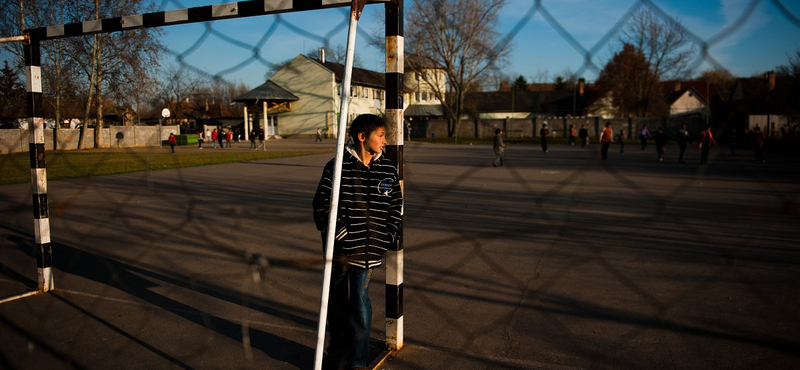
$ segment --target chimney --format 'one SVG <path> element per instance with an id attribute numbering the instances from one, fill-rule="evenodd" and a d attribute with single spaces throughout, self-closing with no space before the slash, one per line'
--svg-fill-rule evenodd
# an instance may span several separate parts
<path id="1" fill-rule="evenodd" d="M 506 81 L 501 81 L 500 88 L 499 90 L 502 91 L 506 91 L 510 90 Z"/>
<path id="2" fill-rule="evenodd" d="M 776 85 L 776 74 L 774 71 L 770 71 L 765 74 L 765 76 L 768 80 L 769 86 L 769 91 L 773 91 L 775 89 Z"/>
<path id="3" fill-rule="evenodd" d="M 580 78 L 579 81 L 579 95 L 582 96 L 584 95 L 585 89 L 585 80 L 584 78 Z"/>
<path id="4" fill-rule="evenodd" d="M 681 90 L 681 82 L 679 81 L 675 81 L 674 84 L 674 92 L 677 92 Z"/>
<path id="5" fill-rule="evenodd" d="M 320 62 L 324 64 L 326 61 L 325 54 L 325 50 L 324 48 L 320 48 L 319 51 L 319 58 Z"/>

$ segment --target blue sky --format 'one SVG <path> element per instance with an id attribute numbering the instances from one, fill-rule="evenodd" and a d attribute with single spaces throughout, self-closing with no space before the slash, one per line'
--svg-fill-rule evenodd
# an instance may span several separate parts
<path id="1" fill-rule="evenodd" d="M 617 38 L 611 37 L 601 42 L 633 6 L 654 6 L 680 22 L 695 36 L 696 50 L 708 46 L 708 58 L 698 59 L 693 70 L 696 74 L 717 64 L 726 68 L 735 75 L 745 77 L 762 73 L 788 63 L 788 57 L 800 49 L 800 2 L 792 0 L 729 0 L 719 1 L 697 0 L 650 1 L 632 0 L 575 0 L 541 1 L 542 9 L 537 9 L 533 0 L 509 0 L 500 13 L 501 23 L 498 30 L 505 36 L 513 35 L 510 65 L 505 70 L 509 76 L 525 76 L 530 82 L 549 82 L 568 71 L 577 72 L 591 82 L 597 77 L 596 69 L 584 67 L 585 51 L 592 51 L 592 62 L 601 68 L 613 53 Z M 266 63 L 278 63 L 292 58 L 298 54 L 321 47 L 326 42 L 333 47 L 346 45 L 348 9 L 340 8 L 306 12 L 227 20 L 209 23 L 165 27 L 164 41 L 172 55 L 180 54 L 186 63 L 210 73 L 254 87 L 264 82 L 268 68 Z M 383 51 L 366 44 L 367 36 L 381 30 L 379 15 L 383 13 L 383 5 L 368 5 L 360 21 L 356 52 L 361 60 L 363 68 L 383 71 Z M 164 0 L 161 5 L 165 10 L 227 2 L 208 0 Z M 405 23 L 406 30 L 414 25 Z M 558 32 L 557 27 L 563 28 L 566 32 Z M 570 37 L 578 45 L 569 42 Z M 558 25 L 550 23 L 553 18 Z M 779 8 L 784 7 L 788 15 Z"/>

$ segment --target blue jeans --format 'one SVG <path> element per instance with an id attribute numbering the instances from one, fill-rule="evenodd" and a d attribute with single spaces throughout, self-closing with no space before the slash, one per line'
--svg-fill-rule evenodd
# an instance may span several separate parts
<path id="1" fill-rule="evenodd" d="M 369 340 L 371 328 L 372 308 L 368 292 L 369 285 L 373 269 L 366 269 L 353 266 L 342 263 L 334 262 L 331 279 L 330 301 L 328 316 L 328 324 L 330 335 L 328 354 L 332 360 L 344 365 L 348 368 L 359 366 L 366 367 L 369 353 Z"/>

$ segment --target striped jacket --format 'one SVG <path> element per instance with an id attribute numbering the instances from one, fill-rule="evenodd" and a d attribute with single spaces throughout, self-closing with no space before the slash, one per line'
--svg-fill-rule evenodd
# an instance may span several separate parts
<path id="1" fill-rule="evenodd" d="M 365 166 L 356 153 L 353 146 L 347 146 L 343 158 L 341 187 L 339 201 L 339 207 L 336 225 L 336 240 L 334 246 L 334 259 L 344 259 L 351 265 L 367 268 L 379 266 L 386 250 L 392 248 L 398 237 L 401 224 L 402 197 L 397 168 L 392 164 L 390 159 L 380 153 L 374 157 L 370 166 Z M 323 240 L 327 228 L 334 168 L 334 160 L 330 160 L 325 167 L 313 201 L 314 218 L 317 229 L 323 232 Z"/>

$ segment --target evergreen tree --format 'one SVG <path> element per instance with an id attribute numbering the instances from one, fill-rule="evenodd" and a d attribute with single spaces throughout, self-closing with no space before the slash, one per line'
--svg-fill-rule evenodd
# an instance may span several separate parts
<path id="1" fill-rule="evenodd" d="M 4 65 L 0 75 L 0 118 L 6 119 L 24 117 L 26 103 L 25 102 L 25 90 L 17 75 L 16 71 L 9 66 L 8 61 L 4 61 Z"/>

